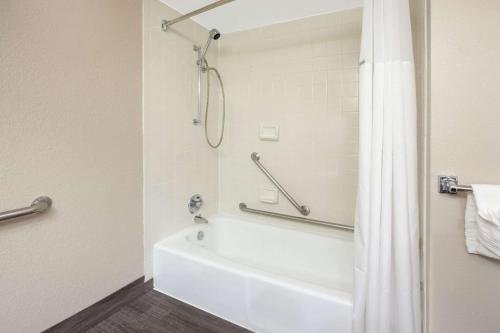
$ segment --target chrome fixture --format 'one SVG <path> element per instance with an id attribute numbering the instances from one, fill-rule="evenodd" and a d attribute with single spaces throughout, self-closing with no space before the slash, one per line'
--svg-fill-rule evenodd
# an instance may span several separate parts
<path id="1" fill-rule="evenodd" d="M 197 94 L 198 98 L 197 109 L 195 118 L 193 118 L 192 123 L 193 121 L 193 125 L 197 125 L 201 123 L 202 103 L 202 97 L 201 99 L 202 91 L 202 80 L 203 66 L 198 62 L 201 62 L 203 58 L 201 56 L 202 52 L 200 47 L 194 44 L 193 49 L 196 53 L 197 51 L 197 74 L 198 78 L 197 89 Z"/>
<path id="2" fill-rule="evenodd" d="M 211 44 L 212 40 L 216 40 L 221 37 L 221 33 L 216 29 L 210 30 L 208 38 L 203 51 L 200 46 L 194 45 L 193 49 L 197 54 L 198 80 L 198 104 L 197 115 L 193 120 L 193 124 L 196 125 L 201 123 L 202 104 L 202 73 L 205 73 L 207 77 L 206 90 L 206 98 L 205 111 L 204 128 L 206 141 L 211 148 L 218 148 L 221 144 L 224 136 L 225 124 L 225 117 L 226 113 L 225 106 L 225 91 L 221 75 L 215 67 L 210 67 L 206 58 L 207 52 Z M 215 144 L 211 142 L 208 135 L 208 125 L 209 107 L 211 83 L 210 78 L 210 71 L 215 73 L 221 89 L 222 97 L 222 113 L 221 132 L 218 140 Z"/>
<path id="3" fill-rule="evenodd" d="M 439 193 L 457 194 L 459 192 L 472 192 L 472 187 L 467 185 L 459 185 L 458 182 L 458 177 L 454 176 L 439 176 Z"/>
<path id="4" fill-rule="evenodd" d="M 201 195 L 199 194 L 195 194 L 193 195 L 192 195 L 188 203 L 188 209 L 191 214 L 198 212 L 201 207 L 203 203 L 203 200 Z"/>
<path id="5" fill-rule="evenodd" d="M 336 223 L 319 220 L 290 215 L 272 212 L 250 208 L 249 209 L 245 203 L 240 203 L 238 208 L 242 211 L 249 213 L 267 216 L 271 217 L 284 219 L 301 222 L 319 225 L 330 227 L 338 229 L 350 231 L 354 231 L 354 227 L 349 225 L 340 224 Z"/>
<path id="6" fill-rule="evenodd" d="M 192 219 L 194 223 L 199 224 L 204 224 L 208 223 L 208 220 L 205 218 L 200 215 L 202 214 L 200 214 L 193 216 L 193 219 Z"/>
<path id="7" fill-rule="evenodd" d="M 29 207 L 26 207 L 12 210 L 3 212 L 0 213 L 0 221 L 4 221 L 24 216 L 28 215 L 41 213 L 49 209 L 52 204 L 52 200 L 48 197 L 42 196 L 37 198 L 31 203 Z"/>
<path id="8" fill-rule="evenodd" d="M 198 9 L 190 12 L 172 20 L 162 20 L 161 22 L 161 26 L 163 31 L 167 31 L 168 27 L 169 27 L 174 24 L 180 22 L 189 18 L 200 14 L 228 3 L 235 1 L 236 0 L 220 0 L 215 2 Z"/>
<path id="9" fill-rule="evenodd" d="M 283 187 L 270 173 L 262 164 L 260 161 L 260 155 L 256 152 L 251 153 L 251 159 L 264 174 L 278 189 L 286 198 L 301 214 L 305 216 L 309 215 L 310 211 L 309 207 L 305 205 L 300 205 Z"/>
<path id="10" fill-rule="evenodd" d="M 209 32 L 209 36 L 206 43 L 202 53 L 201 52 L 201 57 L 202 59 L 206 59 L 206 54 L 210 45 L 212 41 L 213 40 L 217 40 L 221 37 L 221 33 L 216 29 L 211 29 Z"/>
<path id="11" fill-rule="evenodd" d="M 201 124 L 202 112 L 202 73 L 206 73 L 207 77 L 205 116 L 205 138 L 208 145 L 212 148 L 218 148 L 222 143 L 224 134 L 225 118 L 225 92 L 221 76 L 217 69 L 209 66 L 206 56 L 208 50 L 211 44 L 212 40 L 217 40 L 221 37 L 221 33 L 216 29 L 211 29 L 209 32 L 209 36 L 204 48 L 202 49 L 199 45 L 194 45 L 193 49 L 197 54 L 198 78 L 198 83 L 197 87 L 198 93 L 198 102 L 196 115 L 192 122 L 195 125 Z M 222 111 L 221 132 L 218 139 L 215 143 L 211 142 L 208 135 L 208 119 L 209 111 L 210 89 L 210 72 L 214 72 L 218 80 L 221 89 L 222 97 Z M 169 26 L 189 18 L 233 1 L 235 0 L 220 0 L 172 20 L 162 20 L 162 30 L 167 31 Z"/>

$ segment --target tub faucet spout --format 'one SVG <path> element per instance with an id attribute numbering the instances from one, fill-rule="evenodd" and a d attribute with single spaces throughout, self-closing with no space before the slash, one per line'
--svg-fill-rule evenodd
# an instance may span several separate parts
<path id="1" fill-rule="evenodd" d="M 208 220 L 205 218 L 200 215 L 202 214 L 198 214 L 193 217 L 193 222 L 194 222 L 198 224 L 203 224 L 208 223 Z"/>

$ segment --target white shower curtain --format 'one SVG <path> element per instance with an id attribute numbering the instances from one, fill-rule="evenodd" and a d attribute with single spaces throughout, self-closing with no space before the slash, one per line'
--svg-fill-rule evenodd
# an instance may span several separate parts
<path id="1" fill-rule="evenodd" d="M 419 238 L 417 195 L 416 106 L 415 78 L 409 8 L 408 0 L 365 0 L 363 12 L 363 28 L 361 49 L 360 84 L 360 134 L 358 199 L 355 229 L 355 279 L 353 325 L 353 333 L 420 333 Z"/>

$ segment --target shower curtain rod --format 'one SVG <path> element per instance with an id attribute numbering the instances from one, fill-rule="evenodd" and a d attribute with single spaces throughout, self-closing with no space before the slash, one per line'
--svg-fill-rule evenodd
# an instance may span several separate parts
<path id="1" fill-rule="evenodd" d="M 168 27 L 174 24 L 187 19 L 193 16 L 195 16 L 210 10 L 226 4 L 234 1 L 236 0 L 219 0 L 203 7 L 183 15 L 179 17 L 172 20 L 162 20 L 162 29 L 163 31 L 167 31 Z"/>

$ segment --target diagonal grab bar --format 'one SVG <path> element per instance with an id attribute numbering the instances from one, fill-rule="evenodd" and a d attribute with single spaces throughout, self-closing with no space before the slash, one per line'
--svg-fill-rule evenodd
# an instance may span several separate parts
<path id="1" fill-rule="evenodd" d="M 300 205 L 283 187 L 270 173 L 262 164 L 260 161 L 260 155 L 256 152 L 251 153 L 251 159 L 264 174 L 278 189 L 286 198 L 301 214 L 305 216 L 309 215 L 310 211 L 309 207 L 305 205 Z"/>

